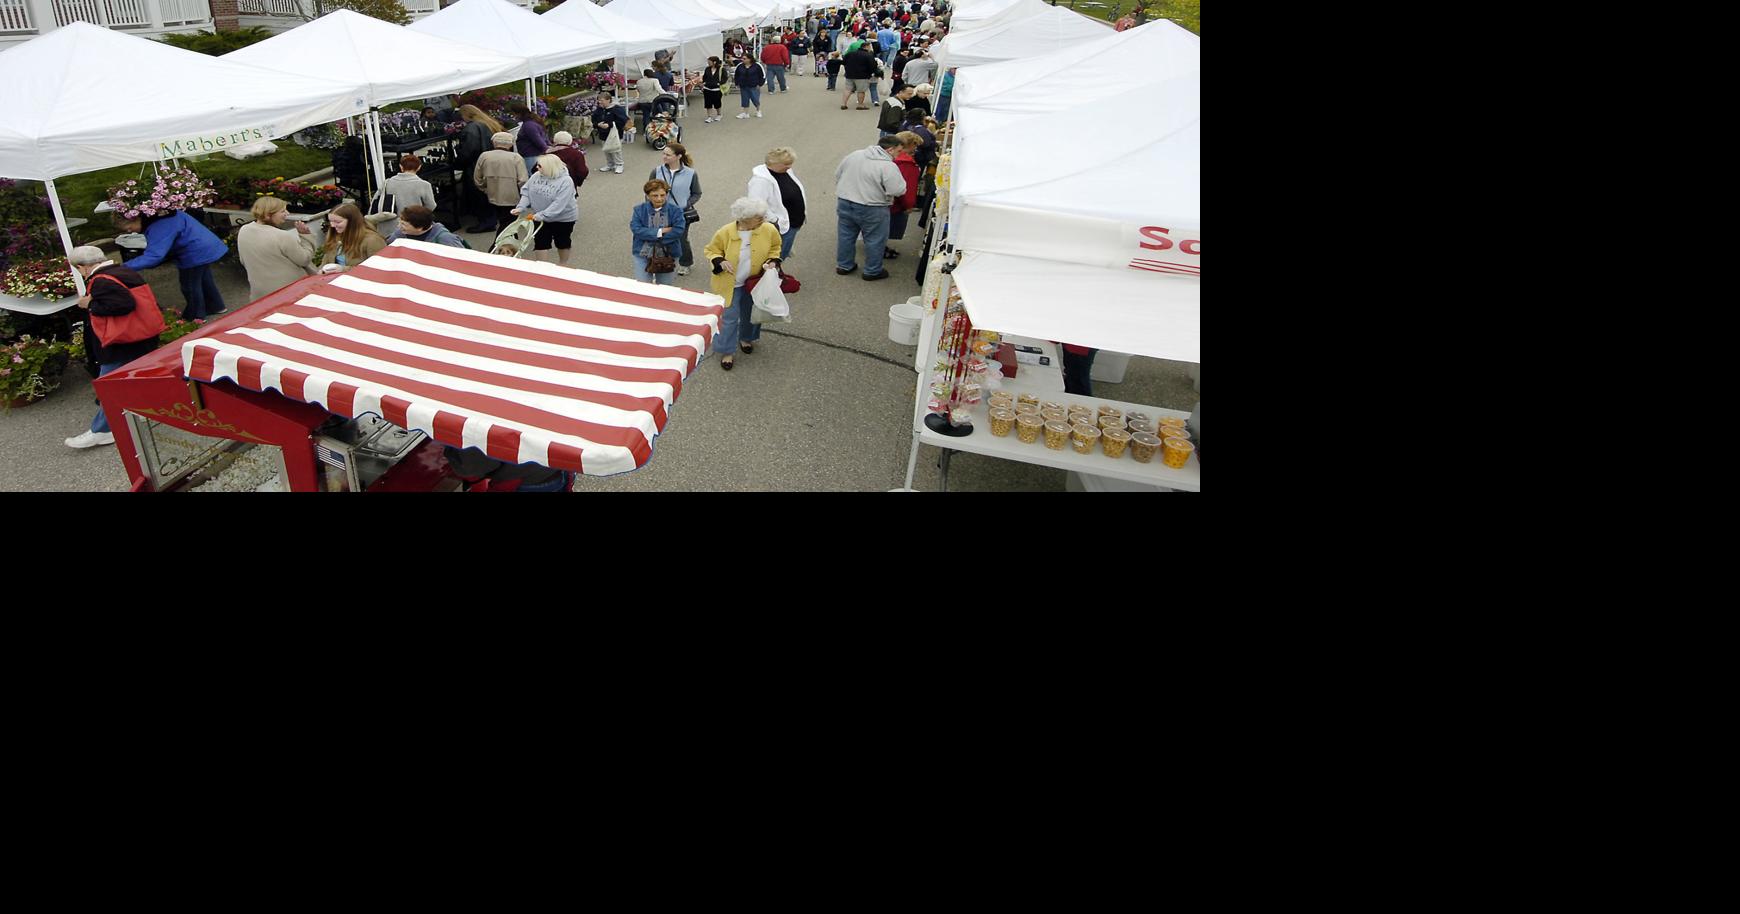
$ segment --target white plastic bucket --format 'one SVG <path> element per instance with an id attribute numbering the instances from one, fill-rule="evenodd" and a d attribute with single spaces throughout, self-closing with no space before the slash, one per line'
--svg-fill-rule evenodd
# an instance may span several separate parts
<path id="1" fill-rule="evenodd" d="M 903 302 L 891 306 L 889 310 L 889 325 L 888 336 L 890 340 L 901 345 L 914 346 L 918 343 L 924 311 L 920 306 Z"/>

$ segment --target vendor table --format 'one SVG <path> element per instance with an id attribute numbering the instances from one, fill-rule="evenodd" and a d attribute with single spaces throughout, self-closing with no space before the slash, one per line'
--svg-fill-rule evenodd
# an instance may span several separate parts
<path id="1" fill-rule="evenodd" d="M 1014 433 L 1001 438 L 991 435 L 988 401 L 973 408 L 973 434 L 953 438 L 933 431 L 924 424 L 930 392 L 930 365 L 934 359 L 943 308 L 927 311 L 919 340 L 920 361 L 911 450 L 905 488 L 911 490 L 920 443 L 943 449 L 941 460 L 941 488 L 946 491 L 948 463 L 956 451 L 978 454 L 1183 491 L 1200 492 L 1200 465 L 1194 454 L 1181 470 L 1165 466 L 1158 454 L 1150 464 L 1138 463 L 1128 454 L 1118 459 L 1107 458 L 1097 447 L 1091 454 L 1078 454 L 1071 448 L 1050 451 L 1042 442 L 1022 443 Z M 1016 393 L 1033 393 L 1056 399 L 1063 389 L 1060 368 L 1048 373 L 1039 366 L 1020 365 L 1016 378 L 1005 380 L 1001 388 Z M 1141 411 L 1157 418 L 1174 417 L 1189 420 L 1189 413 L 1141 404 L 1075 395 L 1062 395 L 1069 402 L 1096 407 L 1107 404 L 1126 412 Z"/>
<path id="2" fill-rule="evenodd" d="M 22 298 L 0 293 L 0 309 L 38 316 L 49 316 L 59 314 L 72 307 L 77 300 L 77 295 L 51 301 L 38 298 Z"/>

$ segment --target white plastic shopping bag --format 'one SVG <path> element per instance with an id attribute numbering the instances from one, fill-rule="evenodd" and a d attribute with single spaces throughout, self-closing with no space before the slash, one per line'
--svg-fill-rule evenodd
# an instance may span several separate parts
<path id="1" fill-rule="evenodd" d="M 752 305 L 751 323 L 762 323 L 774 321 L 789 322 L 791 317 L 789 304 L 781 288 L 782 278 L 776 265 L 767 265 L 762 276 L 751 293 Z"/>

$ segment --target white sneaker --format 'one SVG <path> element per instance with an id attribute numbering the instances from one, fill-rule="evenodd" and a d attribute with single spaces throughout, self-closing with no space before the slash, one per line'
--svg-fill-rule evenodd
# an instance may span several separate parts
<path id="1" fill-rule="evenodd" d="M 741 112 L 735 117 L 738 119 L 747 119 L 750 115 L 746 112 Z"/>
<path id="2" fill-rule="evenodd" d="M 618 174 L 622 174 L 624 171 L 624 166 L 619 164 L 614 167 L 614 173 Z"/>
<path id="3" fill-rule="evenodd" d="M 757 118 L 762 118 L 762 111 L 758 108 L 756 111 L 755 116 Z"/>
<path id="4" fill-rule="evenodd" d="M 688 267 L 679 266 L 676 270 L 677 275 L 689 275 L 690 271 Z"/>
<path id="5" fill-rule="evenodd" d="M 95 447 L 101 445 L 112 445 L 115 439 L 113 434 L 108 432 L 97 433 L 88 431 L 71 438 L 65 439 L 64 443 L 71 448 L 80 449 Z"/>

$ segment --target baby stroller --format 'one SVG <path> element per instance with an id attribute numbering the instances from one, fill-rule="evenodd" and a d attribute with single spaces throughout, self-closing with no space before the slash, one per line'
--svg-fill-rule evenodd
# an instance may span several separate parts
<path id="1" fill-rule="evenodd" d="M 510 257 L 529 258 L 532 251 L 535 239 L 540 223 L 535 220 L 521 217 L 517 219 L 509 226 L 499 232 L 492 245 L 490 253 Z"/>
<path id="2" fill-rule="evenodd" d="M 652 102 L 645 133 L 645 140 L 650 147 L 656 150 L 663 149 L 668 143 L 680 140 L 681 128 L 675 117 L 679 105 L 677 97 L 673 95 L 661 95 Z"/>

